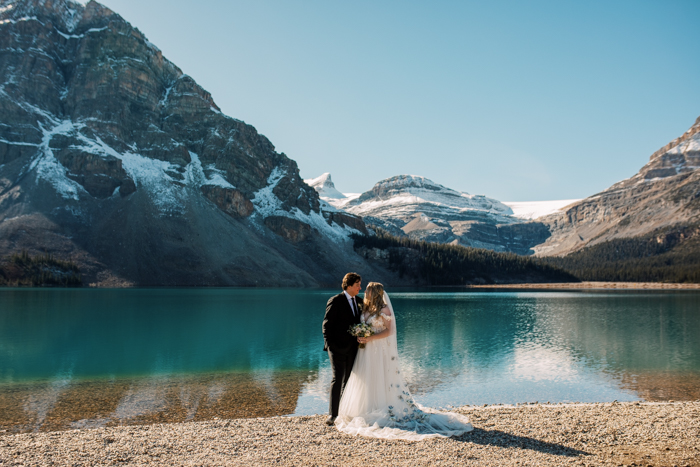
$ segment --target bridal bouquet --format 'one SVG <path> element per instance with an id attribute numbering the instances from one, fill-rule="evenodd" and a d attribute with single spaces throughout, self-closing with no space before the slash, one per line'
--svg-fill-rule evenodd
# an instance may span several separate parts
<path id="1" fill-rule="evenodd" d="M 370 337 L 373 333 L 372 329 L 370 325 L 363 323 L 351 325 L 348 331 L 352 336 L 357 337 Z M 358 348 L 365 348 L 365 344 L 360 343 Z"/>

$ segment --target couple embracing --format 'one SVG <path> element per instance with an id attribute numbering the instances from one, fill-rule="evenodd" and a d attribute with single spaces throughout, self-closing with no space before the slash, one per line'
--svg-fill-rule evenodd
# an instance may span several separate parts
<path id="1" fill-rule="evenodd" d="M 414 401 L 400 370 L 396 333 L 396 317 L 390 300 L 381 283 L 370 282 L 367 286 L 363 300 L 358 297 L 362 279 L 357 273 L 347 273 L 342 282 L 343 292 L 333 297 L 328 301 L 323 322 L 324 351 L 328 351 L 333 376 L 331 381 L 329 415 L 326 423 L 345 433 L 375 438 L 417 440 L 435 437 L 458 436 L 473 429 L 466 416 L 454 413 L 440 412 L 421 406 Z M 362 323 L 369 325 L 374 333 L 369 337 L 353 337 L 349 332 L 350 327 Z M 359 348 L 360 343 L 365 344 L 364 348 Z"/>

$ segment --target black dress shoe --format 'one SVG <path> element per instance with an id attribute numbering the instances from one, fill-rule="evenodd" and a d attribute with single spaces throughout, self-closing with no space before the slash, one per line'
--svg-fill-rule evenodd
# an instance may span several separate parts
<path id="1" fill-rule="evenodd" d="M 336 419 L 337 418 L 333 416 L 329 416 L 326 420 L 326 425 L 331 426 L 333 426 Z"/>

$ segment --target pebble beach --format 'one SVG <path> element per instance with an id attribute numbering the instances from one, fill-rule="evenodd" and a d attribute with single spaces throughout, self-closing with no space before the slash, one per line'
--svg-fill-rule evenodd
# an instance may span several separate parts
<path id="1" fill-rule="evenodd" d="M 674 283 L 652 282 L 586 282 L 566 283 L 538 283 L 504 284 L 469 285 L 465 288 L 488 289 L 540 289 L 545 290 L 549 289 L 564 290 L 593 289 L 591 290 L 604 289 L 648 290 L 700 290 L 700 284 L 694 283 Z"/>
<path id="2" fill-rule="evenodd" d="M 0 433 L 0 466 L 58 465 L 84 466 L 103 465 L 171 465 L 194 466 L 225 465 L 375 466 L 454 465 L 495 466 L 562 466 L 700 466 L 700 401 L 676 402 L 670 401 L 578 404 L 529 404 L 514 406 L 461 407 L 454 411 L 468 415 L 475 429 L 459 438 L 433 439 L 417 442 L 377 440 L 348 436 L 324 424 L 325 416 L 272 417 L 132 426 L 122 426 L 22 434 Z"/>

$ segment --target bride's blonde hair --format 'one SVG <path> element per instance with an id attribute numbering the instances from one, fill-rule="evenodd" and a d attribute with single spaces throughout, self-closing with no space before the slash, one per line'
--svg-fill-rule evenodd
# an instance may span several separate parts
<path id="1" fill-rule="evenodd" d="M 383 298 L 384 292 L 384 288 L 382 284 L 377 282 L 371 282 L 366 286 L 364 302 L 365 311 L 369 313 L 370 316 L 375 315 L 379 315 L 381 311 L 386 305 Z"/>

